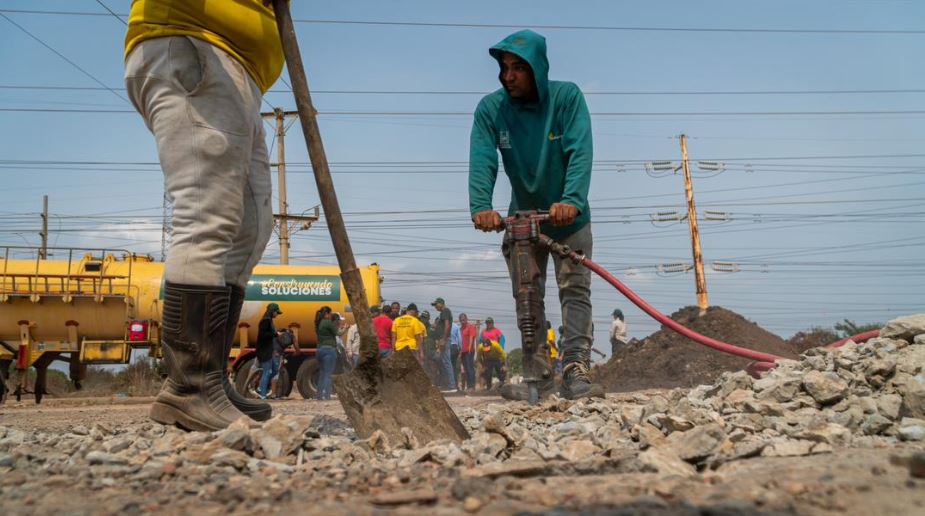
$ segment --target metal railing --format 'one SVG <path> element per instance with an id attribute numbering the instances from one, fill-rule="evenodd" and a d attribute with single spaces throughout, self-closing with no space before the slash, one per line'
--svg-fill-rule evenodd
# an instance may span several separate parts
<path id="1" fill-rule="evenodd" d="M 67 252 L 67 271 L 63 274 L 42 271 L 42 264 L 51 260 L 41 258 L 40 248 L 21 246 L 3 246 L 3 266 L 0 275 L 0 294 L 9 296 L 56 295 L 116 297 L 132 297 L 133 288 L 132 279 L 133 254 L 123 249 L 87 248 L 47 248 L 47 250 Z M 11 253 L 24 252 L 35 252 L 35 268 L 30 271 L 10 271 Z M 126 274 L 107 274 L 107 265 L 115 261 L 112 253 L 120 253 L 128 266 Z M 85 253 L 76 263 L 76 272 L 74 257 L 75 253 Z M 98 264 L 98 270 L 87 270 L 87 264 Z"/>

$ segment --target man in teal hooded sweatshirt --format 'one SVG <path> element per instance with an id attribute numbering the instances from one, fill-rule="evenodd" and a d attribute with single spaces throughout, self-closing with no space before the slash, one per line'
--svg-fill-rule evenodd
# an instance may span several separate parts
<path id="1" fill-rule="evenodd" d="M 502 217 L 492 208 L 492 196 L 498 172 L 498 150 L 513 190 L 508 213 L 520 210 L 549 210 L 551 220 L 541 228 L 545 234 L 591 257 L 592 238 L 588 197 L 592 165 L 592 136 L 589 112 L 580 89 L 572 82 L 549 81 L 545 37 L 524 29 L 509 36 L 488 51 L 500 65 L 499 79 L 504 87 L 482 98 L 475 112 L 470 144 L 469 187 L 470 211 L 476 228 L 486 231 L 503 230 Z M 585 268 L 553 256 L 564 328 L 562 349 L 563 379 L 561 394 L 570 399 L 604 395 L 601 387 L 590 382 L 590 353 L 593 336 L 590 296 L 590 272 Z M 501 394 L 507 399 L 527 399 L 526 385 L 505 385 Z M 536 258 L 542 272 L 538 287 L 541 294 L 545 292 L 545 274 L 549 253 L 538 249 Z M 539 385 L 540 396 L 547 396 L 556 390 L 552 379 Z M 502 250 L 510 268 L 510 246 L 506 235 Z"/>

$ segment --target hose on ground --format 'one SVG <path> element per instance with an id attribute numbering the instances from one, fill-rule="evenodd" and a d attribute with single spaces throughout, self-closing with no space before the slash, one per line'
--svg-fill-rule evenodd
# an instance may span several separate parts
<path id="1" fill-rule="evenodd" d="M 745 369 L 753 376 L 757 376 L 762 372 L 774 368 L 777 360 L 783 360 L 785 357 L 741 347 L 714 339 L 698 333 L 669 318 L 649 304 L 604 268 L 583 255 L 555 242 L 542 234 L 539 241 L 553 252 L 584 266 L 605 280 L 639 308 L 665 326 L 682 335 L 698 343 L 722 352 L 756 360 Z M 850 341 L 860 343 L 879 335 L 879 330 L 873 330 L 839 340 L 826 346 L 828 348 L 837 348 Z"/>

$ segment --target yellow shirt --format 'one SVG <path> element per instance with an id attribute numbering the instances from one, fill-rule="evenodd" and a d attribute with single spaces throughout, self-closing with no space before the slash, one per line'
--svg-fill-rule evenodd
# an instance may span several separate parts
<path id="1" fill-rule="evenodd" d="M 148 39 L 171 36 L 188 36 L 203 40 L 223 50 L 241 62 L 264 94 L 279 77 L 284 61 L 284 57 L 273 10 L 263 5 L 262 0 L 133 0 L 129 16 L 125 45 L 125 57 L 139 43 Z"/>
<path id="2" fill-rule="evenodd" d="M 416 335 L 424 336 L 426 333 L 426 329 L 423 324 L 418 319 L 411 315 L 406 314 L 395 319 L 393 322 L 391 331 L 395 338 L 395 343 L 394 350 L 398 351 L 407 347 L 414 351 L 418 350 Z"/>
<path id="3" fill-rule="evenodd" d="M 550 359 L 554 360 L 557 358 L 558 352 L 556 345 L 556 338 L 555 331 L 551 328 L 547 330 L 547 341 L 549 349 L 549 353 Z"/>

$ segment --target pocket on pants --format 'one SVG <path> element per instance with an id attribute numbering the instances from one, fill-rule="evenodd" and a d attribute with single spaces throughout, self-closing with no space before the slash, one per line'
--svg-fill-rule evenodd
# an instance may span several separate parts
<path id="1" fill-rule="evenodd" d="M 175 37 L 170 40 L 169 51 L 171 79 L 186 94 L 188 116 L 194 125 L 211 129 L 230 134 L 243 136 L 249 134 L 251 126 L 249 119 L 246 100 L 240 89 L 249 86 L 242 66 L 231 58 L 226 63 L 219 56 L 220 50 L 208 44 L 189 37 Z"/>

